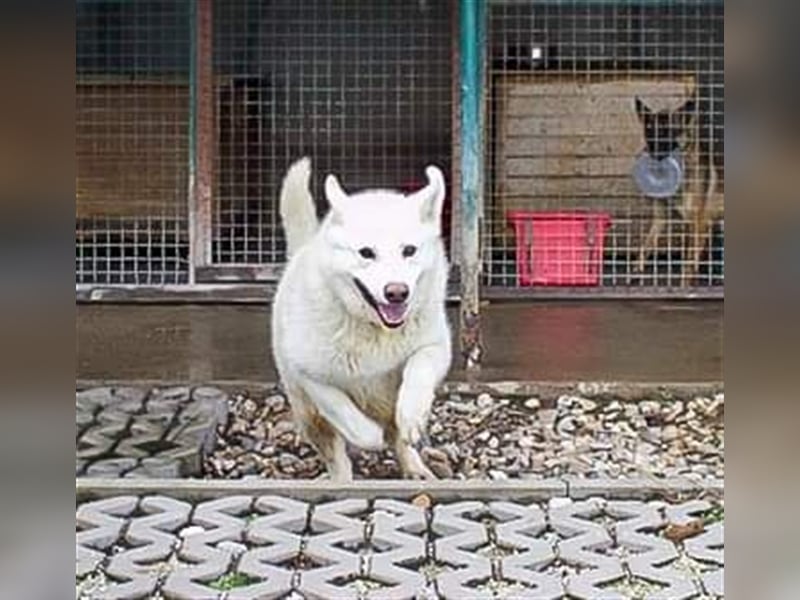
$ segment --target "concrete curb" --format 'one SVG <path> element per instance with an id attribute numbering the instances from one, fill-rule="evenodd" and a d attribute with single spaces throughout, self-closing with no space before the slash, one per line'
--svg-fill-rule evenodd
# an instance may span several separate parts
<path id="1" fill-rule="evenodd" d="M 645 399 L 671 399 L 689 400 L 699 395 L 706 396 L 725 391 L 723 381 L 699 382 L 622 382 L 600 381 L 571 382 L 549 381 L 484 381 L 454 378 L 445 382 L 440 388 L 439 393 L 478 394 L 484 392 L 508 398 L 524 398 L 537 397 L 545 403 L 553 402 L 561 395 L 578 395 L 600 401 L 635 401 Z M 127 386 L 168 387 L 184 385 L 213 386 L 229 393 L 235 391 L 261 392 L 277 390 L 277 383 L 248 380 L 220 380 L 195 382 L 148 379 L 124 380 L 99 380 L 79 379 L 76 383 L 77 389 L 105 386 Z"/>
<path id="2" fill-rule="evenodd" d="M 721 497 L 724 492 L 724 480 L 693 481 L 681 478 L 660 480 L 654 479 L 580 479 L 576 478 L 502 481 L 476 480 L 461 481 L 455 480 L 421 481 L 399 480 L 358 480 L 345 484 L 336 484 L 326 480 L 270 480 L 264 479 L 238 480 L 166 479 L 127 480 L 123 479 L 79 478 L 76 482 L 76 498 L 79 502 L 121 495 L 162 495 L 189 500 L 203 500 L 235 495 L 260 495 L 283 496 L 304 500 L 327 500 L 383 497 L 409 499 L 423 492 L 438 501 L 485 500 L 545 501 L 555 497 L 567 497 L 577 500 L 594 496 L 618 499 L 648 499 L 659 498 L 672 499 L 685 496 L 704 496 Z"/>

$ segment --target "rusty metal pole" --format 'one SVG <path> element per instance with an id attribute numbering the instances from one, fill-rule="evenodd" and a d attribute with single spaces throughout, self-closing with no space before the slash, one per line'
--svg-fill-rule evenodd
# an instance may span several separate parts
<path id="1" fill-rule="evenodd" d="M 197 268 L 211 264 L 212 201 L 213 181 L 214 124 L 213 54 L 213 0 L 197 0 L 191 2 L 192 30 L 190 66 L 190 84 L 189 198 L 190 278 L 190 283 L 195 284 Z"/>
<path id="2" fill-rule="evenodd" d="M 485 0 L 461 0 L 459 4 L 460 38 L 461 183 L 460 196 L 461 253 L 460 286 L 460 348 L 467 369 L 479 368 L 483 355 L 480 321 L 480 262 L 479 243 L 484 191 L 484 125 L 485 103 L 484 70 L 486 13 Z"/>

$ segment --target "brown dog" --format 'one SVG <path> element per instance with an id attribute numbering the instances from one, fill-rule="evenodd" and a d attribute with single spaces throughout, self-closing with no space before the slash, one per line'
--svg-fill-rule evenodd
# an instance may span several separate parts
<path id="1" fill-rule="evenodd" d="M 642 273 L 647 259 L 655 252 L 671 211 L 676 211 L 684 224 L 682 250 L 682 287 L 695 283 L 702 255 L 708 249 L 713 223 L 722 218 L 724 210 L 724 193 L 720 167 L 715 162 L 712 151 L 704 148 L 699 133 L 698 113 L 695 100 L 691 99 L 676 110 L 653 111 L 638 96 L 635 100 L 636 113 L 642 125 L 648 153 L 658 161 L 678 149 L 682 154 L 684 161 L 684 176 L 681 188 L 674 198 L 652 200 L 653 211 L 650 228 L 640 248 L 637 264 L 638 273 Z"/>

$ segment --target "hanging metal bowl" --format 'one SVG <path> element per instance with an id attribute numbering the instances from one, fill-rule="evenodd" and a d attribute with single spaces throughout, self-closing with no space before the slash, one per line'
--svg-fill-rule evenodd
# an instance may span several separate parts
<path id="1" fill-rule="evenodd" d="M 643 151 L 635 160 L 632 173 L 635 183 L 643 195 L 657 199 L 662 199 L 674 196 L 680 188 L 684 178 L 684 166 L 683 159 L 679 151 L 675 151 L 660 160 L 653 158 L 647 151 Z"/>

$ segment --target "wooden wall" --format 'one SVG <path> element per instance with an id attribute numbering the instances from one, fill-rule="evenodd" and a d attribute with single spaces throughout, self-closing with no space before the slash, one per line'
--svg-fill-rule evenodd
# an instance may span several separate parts
<path id="1" fill-rule="evenodd" d="M 551 74 L 531 73 L 496 77 L 494 88 L 495 110 L 493 210 L 493 233 L 504 235 L 509 233 L 505 216 L 509 210 L 568 210 L 579 209 L 605 211 L 622 221 L 650 215 L 650 201 L 640 197 L 631 176 L 632 162 L 644 146 L 642 129 L 635 113 L 634 99 L 638 94 L 653 109 L 678 107 L 690 96 L 694 85 L 693 77 L 686 75 L 648 75 L 624 78 L 614 74 Z"/>
<path id="2" fill-rule="evenodd" d="M 188 181 L 188 138 L 189 98 L 187 84 L 158 81 L 131 82 L 111 79 L 79 82 L 76 86 L 76 215 L 77 219 L 99 217 L 143 217 L 178 216 L 186 213 Z"/>

